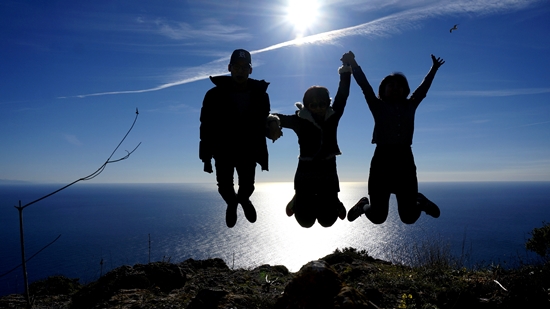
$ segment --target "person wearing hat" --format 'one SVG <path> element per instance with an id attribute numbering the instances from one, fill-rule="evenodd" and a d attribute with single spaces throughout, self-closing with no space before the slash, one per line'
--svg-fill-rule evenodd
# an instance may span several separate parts
<path id="1" fill-rule="evenodd" d="M 267 91 L 269 83 L 263 80 L 257 80 L 249 78 L 252 70 L 250 53 L 243 49 L 237 49 L 232 53 L 228 67 L 231 76 L 209 76 L 215 86 L 208 91 L 204 98 L 200 116 L 200 133 L 199 156 L 204 165 L 204 172 L 213 173 L 212 158 L 215 162 L 216 178 L 219 193 L 227 204 L 226 215 L 226 223 L 229 228 L 235 226 L 237 219 L 237 209 L 240 204 L 248 221 L 254 223 L 257 218 L 256 210 L 251 202 L 250 197 L 254 191 L 256 164 L 260 165 L 262 170 L 268 171 L 268 153 L 266 137 L 270 137 L 274 141 L 279 137 L 280 131 L 269 129 L 269 122 L 277 120 L 270 116 L 270 103 Z M 238 193 L 234 188 L 234 174 L 236 170 L 238 177 Z"/>

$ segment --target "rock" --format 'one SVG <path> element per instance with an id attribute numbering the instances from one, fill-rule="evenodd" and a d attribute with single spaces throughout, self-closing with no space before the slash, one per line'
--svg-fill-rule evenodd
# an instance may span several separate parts
<path id="1" fill-rule="evenodd" d="M 331 266 L 323 260 L 318 260 L 310 262 L 302 267 L 289 284 L 285 288 L 283 296 L 279 298 L 275 305 L 275 309 L 289 309 L 293 308 L 308 309 L 332 309 L 339 308 L 354 309 L 373 308 L 368 305 L 368 300 L 360 293 L 351 287 L 345 286 L 339 276 Z"/>
<path id="2" fill-rule="evenodd" d="M 215 258 L 203 260 L 195 260 L 191 258 L 190 258 L 181 263 L 180 264 L 181 267 L 185 269 L 186 268 L 190 268 L 194 270 L 197 270 L 209 268 L 216 268 L 224 270 L 229 270 L 229 268 L 223 260 L 219 258 Z"/>
<path id="3" fill-rule="evenodd" d="M 341 281 L 336 273 L 324 261 L 319 260 L 310 262 L 302 267 L 289 284 L 285 288 L 283 296 L 276 303 L 275 308 L 279 309 L 294 308 L 314 309 L 329 308 L 333 308 L 333 299 L 339 292 L 342 286 Z"/>

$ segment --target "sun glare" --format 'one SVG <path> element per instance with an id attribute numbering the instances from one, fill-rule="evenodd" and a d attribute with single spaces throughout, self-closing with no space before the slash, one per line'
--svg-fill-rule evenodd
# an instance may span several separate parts
<path id="1" fill-rule="evenodd" d="M 302 37 L 309 28 L 313 25 L 316 20 L 318 13 L 318 5 L 317 0 L 289 0 L 287 10 L 287 20 L 291 23 L 294 28 L 298 37 Z"/>

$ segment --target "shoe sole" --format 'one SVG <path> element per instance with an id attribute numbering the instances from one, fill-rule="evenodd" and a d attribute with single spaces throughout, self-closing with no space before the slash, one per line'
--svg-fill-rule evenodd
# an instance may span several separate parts
<path id="1" fill-rule="evenodd" d="M 422 193 L 418 193 L 418 196 L 417 201 L 421 203 L 422 206 L 423 204 L 422 211 L 423 211 L 428 215 L 433 217 L 434 218 L 439 218 L 440 214 L 440 210 L 438 206 L 434 203 L 425 197 Z M 430 208 L 435 211 L 430 211 L 432 210 L 426 211 Z"/>
<path id="2" fill-rule="evenodd" d="M 295 200 L 295 195 L 290 202 L 287 205 L 285 210 L 288 217 L 294 216 L 293 215 L 294 213 L 293 208 Z"/>
<path id="3" fill-rule="evenodd" d="M 362 215 L 363 213 L 364 215 L 363 208 L 366 204 L 369 204 L 369 202 L 368 198 L 364 197 L 363 197 L 351 208 L 347 215 L 348 221 L 352 222 Z M 356 215 L 356 212 L 359 212 L 357 209 L 359 208 L 362 210 L 360 211 L 359 215 Z"/>
<path id="4" fill-rule="evenodd" d="M 247 220 L 251 223 L 252 223 L 256 222 L 257 218 L 257 214 L 255 209 L 253 205 L 250 203 L 246 203 L 245 205 L 241 204 L 244 213 Z"/>

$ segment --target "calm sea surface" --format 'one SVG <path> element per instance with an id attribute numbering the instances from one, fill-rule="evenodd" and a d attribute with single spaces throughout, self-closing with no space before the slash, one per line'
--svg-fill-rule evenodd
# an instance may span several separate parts
<path id="1" fill-rule="evenodd" d="M 232 268 L 250 268 L 264 264 L 283 265 L 293 272 L 309 261 L 323 257 L 338 248 L 353 247 L 367 250 L 372 257 L 408 264 L 422 246 L 435 243 L 449 249 L 455 257 L 462 257 L 466 265 L 497 263 L 513 263 L 534 257 L 523 248 L 532 228 L 541 227 L 543 221 L 550 222 L 550 182 L 529 182 L 519 183 L 501 182 L 495 183 L 419 183 L 420 191 L 441 207 L 441 217 L 436 219 L 423 215 L 415 225 L 404 225 L 398 218 L 394 196 L 390 201 L 389 219 L 384 224 L 374 225 L 363 216 L 352 222 L 338 220 L 331 228 L 323 228 L 317 224 L 309 229 L 301 228 L 293 217 L 286 217 L 285 206 L 293 195 L 292 183 L 270 183 L 258 184 L 252 199 L 258 213 L 258 220 L 253 225 L 246 221 L 240 207 L 237 225 L 229 230 L 225 224 L 225 205 L 214 184 L 101 184 L 79 183 L 28 207 L 23 212 L 27 259 L 61 235 L 59 239 L 28 262 L 28 275 L 31 282 L 51 275 L 62 274 L 85 283 L 95 280 L 102 274 L 121 265 L 162 261 L 178 262 L 188 259 L 222 258 Z M 58 189 L 64 185 L 0 185 L 0 295 L 23 292 L 21 269 L 5 274 L 21 263 L 18 212 L 14 207 L 20 202 L 24 205 Z M 342 183 L 340 197 L 348 210 L 361 197 L 367 194 L 367 183 Z"/>

